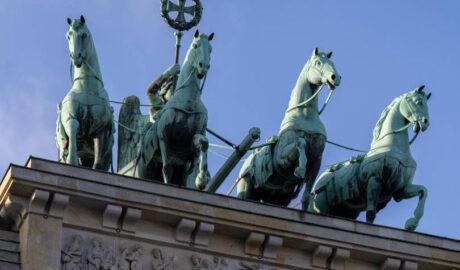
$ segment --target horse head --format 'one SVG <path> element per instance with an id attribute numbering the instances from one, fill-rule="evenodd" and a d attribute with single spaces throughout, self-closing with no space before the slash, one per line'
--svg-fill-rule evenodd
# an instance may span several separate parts
<path id="1" fill-rule="evenodd" d="M 327 84 L 330 89 L 333 90 L 340 85 L 341 77 L 338 73 L 333 63 L 330 59 L 332 55 L 332 52 L 326 53 L 318 51 L 318 48 L 315 48 L 308 62 L 307 69 L 307 78 L 310 83 L 314 85 L 322 85 Z"/>
<path id="2" fill-rule="evenodd" d="M 209 36 L 204 34 L 200 34 L 198 30 L 196 30 L 191 46 L 187 54 L 186 60 L 192 61 L 191 64 L 196 73 L 197 78 L 201 79 L 205 77 L 210 67 L 210 56 L 212 49 L 210 42 L 214 38 L 214 33 L 211 33 Z"/>
<path id="3" fill-rule="evenodd" d="M 67 39 L 70 53 L 70 57 L 74 65 L 78 68 L 80 68 L 82 64 L 86 59 L 88 55 L 88 51 L 92 48 L 89 47 L 92 46 L 91 35 L 85 23 L 85 19 L 83 15 L 78 19 L 73 19 L 67 18 L 67 21 L 70 27 L 66 34 Z"/>
<path id="4" fill-rule="evenodd" d="M 413 124 L 413 129 L 416 133 L 420 130 L 424 131 L 428 128 L 429 124 L 429 117 L 427 101 L 431 97 L 431 93 L 425 94 L 424 90 L 424 85 L 416 88 L 415 90 L 411 91 L 404 96 L 400 104 L 400 110 L 401 114 L 405 117 L 407 121 Z"/>

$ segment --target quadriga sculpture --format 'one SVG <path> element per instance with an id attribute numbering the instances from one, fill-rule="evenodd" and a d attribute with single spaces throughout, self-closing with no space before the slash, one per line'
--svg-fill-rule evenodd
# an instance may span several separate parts
<path id="1" fill-rule="evenodd" d="M 305 196 L 309 194 L 314 181 L 318 173 L 326 140 L 326 131 L 319 117 L 318 104 L 318 93 L 323 85 L 327 85 L 332 91 L 340 84 L 341 77 L 337 72 L 333 63 L 330 59 L 332 53 L 320 53 L 316 47 L 310 58 L 305 65 L 300 74 L 296 84 L 291 94 L 288 109 L 282 122 L 278 137 L 274 136 L 270 140 L 274 145 L 264 147 L 252 153 L 242 166 L 238 181 L 238 197 L 243 199 L 261 201 L 286 206 L 297 196 L 306 182 Z"/>
<path id="2" fill-rule="evenodd" d="M 407 220 L 405 226 L 406 230 L 415 230 L 423 214 L 425 201 L 427 197 L 427 191 L 424 186 L 412 184 L 416 168 L 416 163 L 411 155 L 408 128 L 412 124 L 415 132 L 424 131 L 429 127 L 429 118 L 427 102 L 432 93 L 426 95 L 423 89 L 423 85 L 414 90 L 394 99 L 392 103 L 384 109 L 374 129 L 374 135 L 370 151 L 365 154 L 333 166 L 320 176 L 314 185 L 308 211 L 339 216 L 356 219 L 361 211 L 366 211 L 366 222 L 373 222 L 378 211 L 385 207 L 392 197 L 396 202 L 417 196 L 419 200 L 413 217 Z"/>
<path id="3" fill-rule="evenodd" d="M 194 38 L 183 63 L 174 93 L 161 110 L 153 112 L 153 123 L 148 123 L 144 131 L 138 130 L 142 135 L 140 139 L 139 151 L 134 166 L 134 176 L 157 180 L 163 178 L 164 182 L 201 189 L 205 187 L 210 178 L 207 172 L 207 155 L 208 141 L 205 135 L 207 124 L 207 110 L 201 100 L 202 87 L 199 82 L 206 77 L 210 64 L 210 56 L 212 48 L 210 44 L 214 34 L 207 35 L 196 32 Z M 166 72 L 164 78 L 176 73 L 174 65 Z M 141 122 L 146 120 L 140 114 L 135 106 L 136 116 Z M 196 175 L 194 181 L 187 181 L 188 177 Z M 125 123 L 125 119 L 120 119 L 120 123 Z M 130 142 L 120 142 L 124 145 Z M 187 182 L 195 182 L 191 184 Z"/>
<path id="4" fill-rule="evenodd" d="M 71 89 L 58 106 L 58 115 L 56 135 L 56 141 L 58 149 L 58 161 L 75 165 L 79 165 L 96 169 L 108 170 L 112 162 L 112 148 L 114 141 L 113 109 L 109 104 L 108 95 L 104 88 L 96 51 L 91 34 L 85 22 L 85 18 L 81 15 L 80 19 L 66 19 L 70 27 L 66 35 L 68 42 L 72 64 L 76 67 Z"/>

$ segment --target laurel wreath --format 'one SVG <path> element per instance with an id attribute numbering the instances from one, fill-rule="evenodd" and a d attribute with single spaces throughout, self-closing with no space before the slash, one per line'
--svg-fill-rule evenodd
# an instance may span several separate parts
<path id="1" fill-rule="evenodd" d="M 185 31 L 195 26 L 200 22 L 202 15 L 202 6 L 200 0 L 192 0 L 194 4 L 194 15 L 191 21 L 189 22 L 176 22 L 178 21 L 172 19 L 169 15 L 167 5 L 170 0 L 161 0 L 161 14 L 164 19 L 168 25 L 169 25 L 173 28 L 180 31 Z"/>

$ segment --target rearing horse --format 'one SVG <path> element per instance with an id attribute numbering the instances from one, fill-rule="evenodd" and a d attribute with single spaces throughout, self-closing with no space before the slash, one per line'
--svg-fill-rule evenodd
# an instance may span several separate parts
<path id="1" fill-rule="evenodd" d="M 425 201 L 427 197 L 427 190 L 424 186 L 412 184 L 416 168 L 416 164 L 410 152 L 410 143 L 408 135 L 408 129 L 411 124 L 415 132 L 424 131 L 429 127 L 429 118 L 427 101 L 432 93 L 426 94 L 423 90 L 424 86 L 420 86 L 414 90 L 394 99 L 392 103 L 384 109 L 374 129 L 374 135 L 370 151 L 365 154 L 333 166 L 320 176 L 313 187 L 311 199 L 308 210 L 317 213 L 328 214 L 356 219 L 361 211 L 366 211 L 366 221 L 372 223 L 374 220 L 377 212 L 384 207 L 392 198 L 398 202 L 403 199 L 419 196 L 419 201 L 413 217 L 407 220 L 405 226 L 406 230 L 415 230 L 423 214 Z"/>
<path id="2" fill-rule="evenodd" d="M 210 64 L 210 56 L 212 49 L 210 42 L 215 34 L 206 35 L 201 33 L 197 30 L 191 45 L 185 57 L 174 94 L 161 110 L 155 114 L 155 120 L 144 136 L 141 147 L 141 151 L 136 163 L 136 176 L 144 178 L 158 178 L 157 170 L 161 169 L 164 182 L 183 186 L 187 186 L 187 175 L 195 175 L 191 172 L 198 172 L 195 181 L 196 188 L 203 189 L 209 180 L 207 173 L 207 155 L 208 141 L 205 135 L 207 124 L 207 110 L 201 99 L 202 88 L 199 82 L 206 77 Z"/>
<path id="3" fill-rule="evenodd" d="M 326 131 L 319 117 L 318 102 L 318 95 L 322 85 L 327 85 L 332 92 L 340 83 L 341 78 L 337 72 L 333 63 L 330 59 L 332 52 L 326 53 L 320 53 L 316 47 L 300 74 L 296 84 L 292 92 L 287 111 L 281 125 L 279 136 L 273 139 L 274 146 L 266 146 L 252 153 L 242 166 L 238 181 L 238 197 L 245 199 L 260 201 L 286 206 L 298 195 L 304 183 L 306 183 L 305 196 L 307 197 L 319 170 L 326 139 Z M 304 202 L 308 202 L 308 198 L 304 197 Z M 307 204 L 304 203 L 304 210 Z"/>
<path id="4" fill-rule="evenodd" d="M 66 35 L 69 47 L 71 60 L 76 69 L 71 89 L 62 102 L 58 104 L 58 114 L 56 138 L 59 154 L 59 161 L 75 165 L 79 165 L 96 169 L 108 170 L 112 160 L 112 147 L 114 142 L 113 109 L 109 104 L 108 95 L 104 88 L 96 51 L 91 34 L 85 22 L 85 18 L 81 15 L 80 19 L 66 19 L 70 27 Z"/>

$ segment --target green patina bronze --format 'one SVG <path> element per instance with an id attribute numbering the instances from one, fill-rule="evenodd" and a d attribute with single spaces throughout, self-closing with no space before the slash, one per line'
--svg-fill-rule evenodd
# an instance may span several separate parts
<path id="1" fill-rule="evenodd" d="M 266 146 L 253 152 L 242 166 L 238 180 L 238 197 L 249 200 L 253 200 L 286 206 L 297 196 L 306 182 L 306 188 L 305 193 L 307 198 L 319 170 L 326 139 L 326 131 L 319 117 L 318 102 L 318 95 L 323 86 L 327 85 L 332 92 L 340 83 L 341 77 L 337 72 L 333 63 L 330 59 L 332 53 L 320 53 L 316 48 L 302 70 L 290 98 L 288 109 L 282 122 L 279 135 L 268 139 L 273 145 Z"/>
<path id="2" fill-rule="evenodd" d="M 171 67 L 148 87 L 147 93 L 152 106 L 151 113 L 152 121 L 147 121 L 145 116 L 140 115 L 138 98 L 132 97 L 127 97 L 128 104 L 124 104 L 121 109 L 119 122 L 125 130 L 126 136 L 119 141 L 119 148 L 128 149 L 127 153 L 119 153 L 119 161 L 134 167 L 133 174 L 138 177 L 156 180 L 163 179 L 165 183 L 170 183 L 194 188 L 203 189 L 211 178 L 207 170 L 207 153 L 208 141 L 205 135 L 207 124 L 207 110 L 201 100 L 202 85 L 199 83 L 205 78 L 210 66 L 211 42 L 214 34 L 206 35 L 196 31 L 195 36 L 185 58 L 178 78 L 177 85 L 172 95 L 167 93 L 171 90 L 172 78 L 179 72 L 177 64 Z M 134 164 L 127 164 L 134 158 Z M 135 143 L 131 140 L 135 136 Z"/>
<path id="3" fill-rule="evenodd" d="M 104 88 L 96 51 L 91 34 L 82 15 L 81 19 L 66 19 L 70 27 L 67 34 L 71 60 L 75 68 L 75 72 L 71 90 L 58 105 L 58 114 L 56 134 L 56 142 L 58 149 L 58 158 L 61 162 L 104 170 L 108 170 L 112 162 L 112 148 L 114 141 L 113 109 L 110 105 L 108 95 Z"/>
<path id="4" fill-rule="evenodd" d="M 397 202 L 406 199 L 419 196 L 419 201 L 412 218 L 408 219 L 405 225 L 406 230 L 415 230 L 423 214 L 425 201 L 427 197 L 427 191 L 424 186 L 412 184 L 416 168 L 416 164 L 411 154 L 408 132 L 409 125 L 413 125 L 414 131 L 425 131 L 429 125 L 429 118 L 427 102 L 431 94 L 426 95 L 422 86 L 397 98 L 383 111 L 376 125 L 370 151 L 366 154 L 335 165 L 331 167 L 319 177 L 314 186 L 310 198 L 309 211 L 333 215 L 356 219 L 361 211 L 366 211 L 366 220 L 372 223 L 378 211 L 385 207 L 392 197 Z"/>
<path id="5" fill-rule="evenodd" d="M 154 122 L 156 113 L 162 109 L 165 104 L 171 97 L 174 91 L 175 79 L 180 71 L 180 65 L 175 64 L 162 73 L 157 79 L 153 80 L 147 88 L 147 96 L 150 106 L 149 115 L 142 115 L 140 108 L 140 99 L 134 95 L 124 98 L 120 110 L 118 120 L 118 140 L 117 171 L 122 172 L 125 167 L 131 165 L 132 161 L 136 159 L 141 147 L 141 141 L 151 122 Z M 156 179 L 161 179 L 161 175 L 160 177 Z"/>

